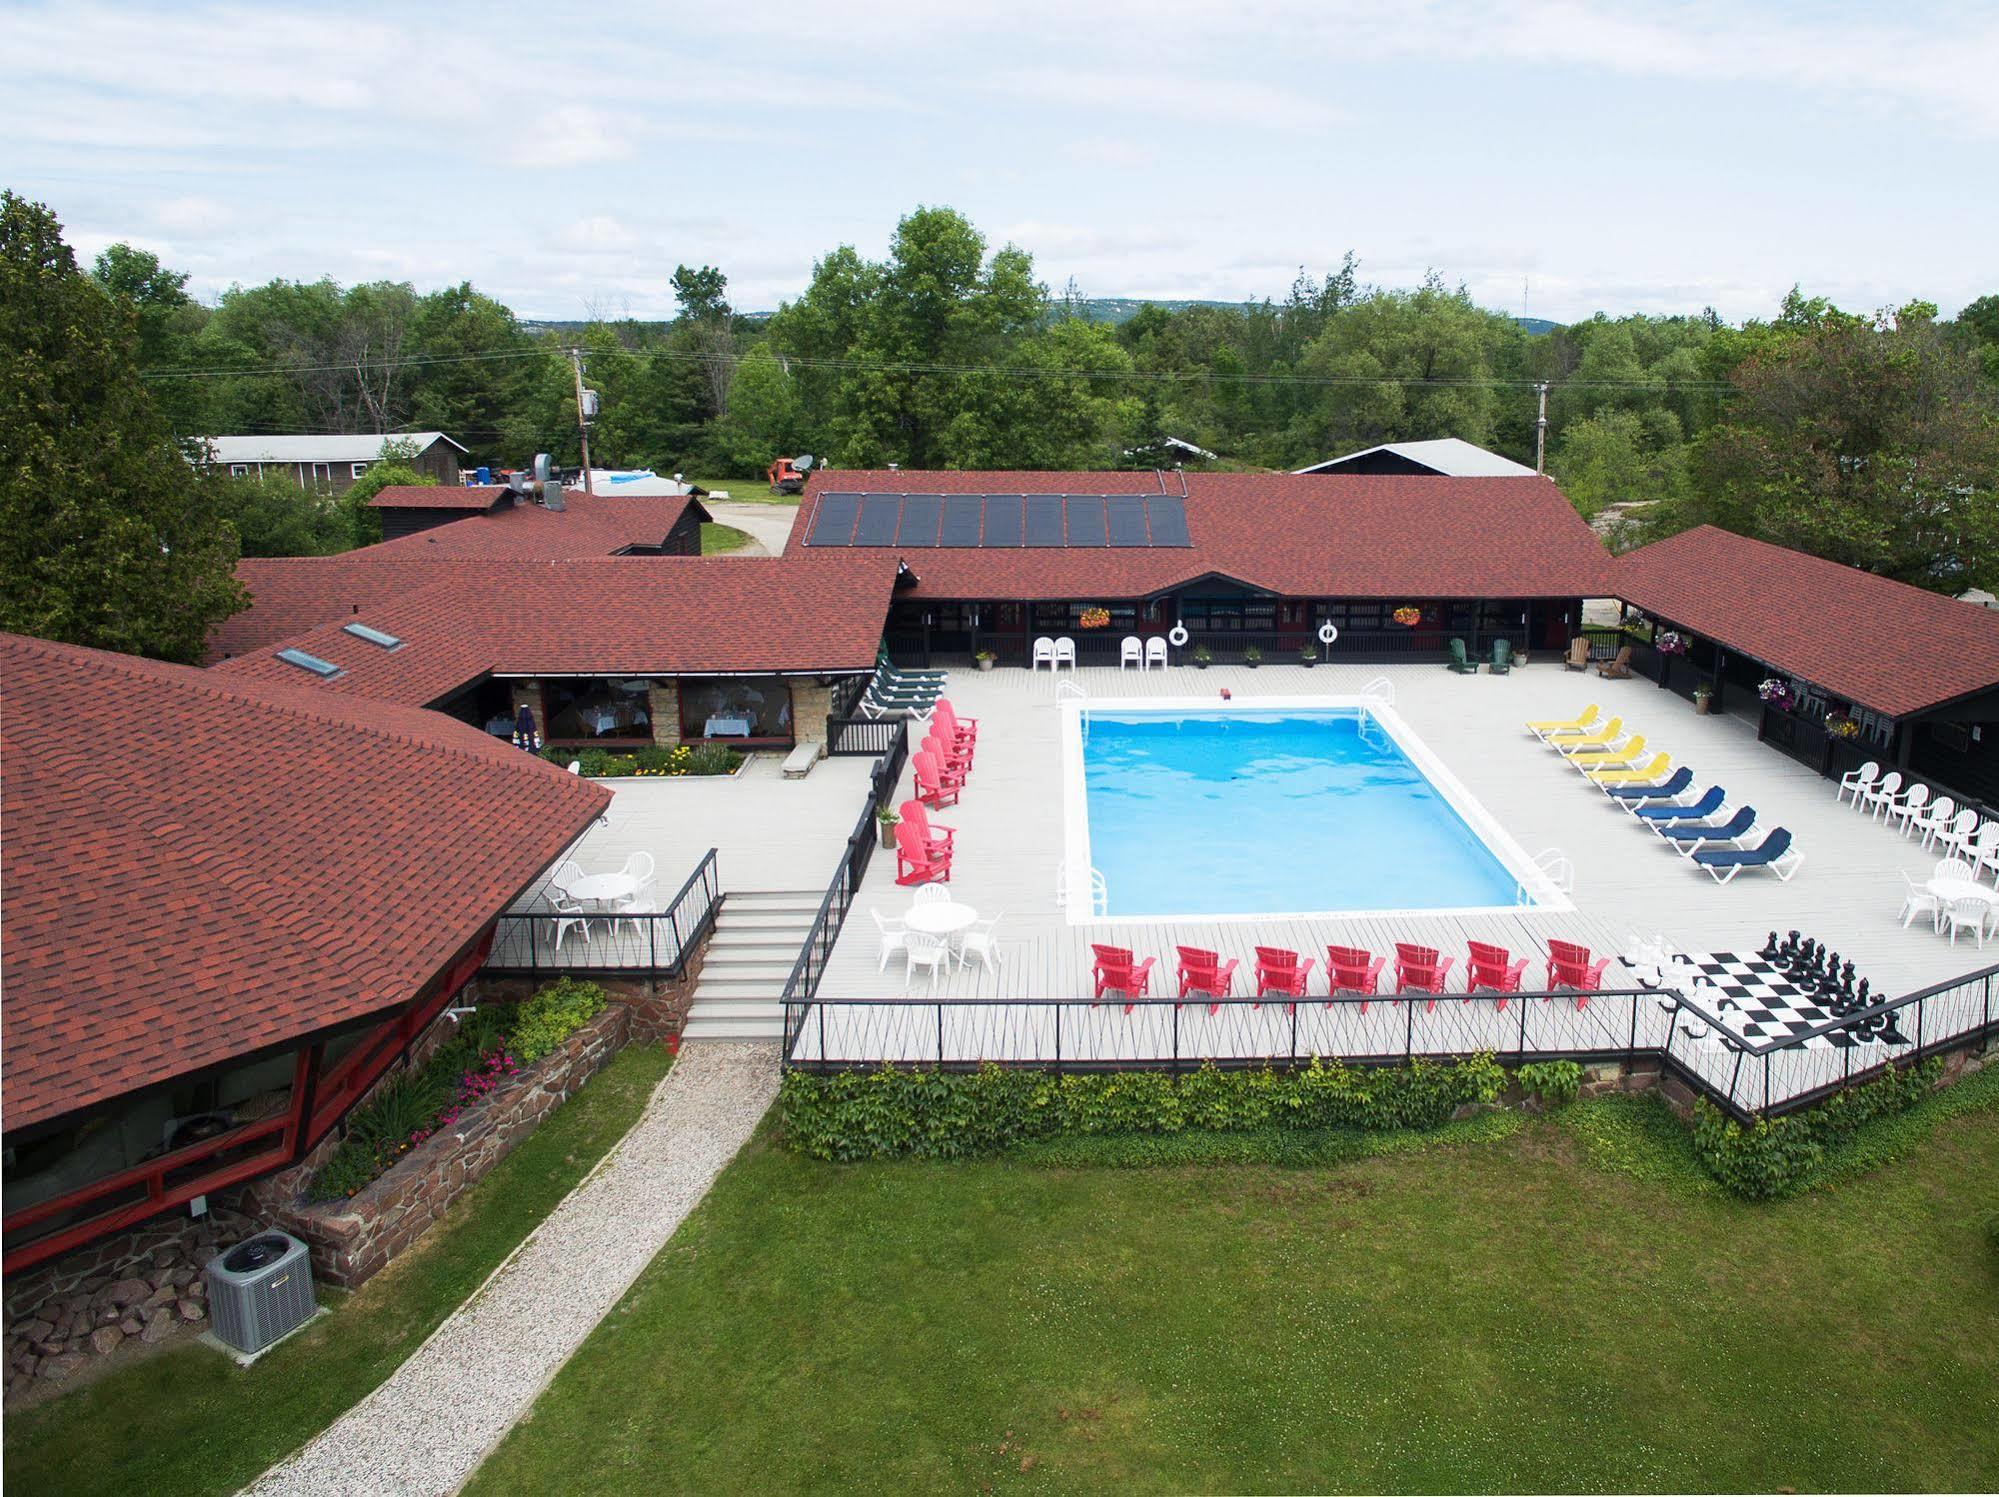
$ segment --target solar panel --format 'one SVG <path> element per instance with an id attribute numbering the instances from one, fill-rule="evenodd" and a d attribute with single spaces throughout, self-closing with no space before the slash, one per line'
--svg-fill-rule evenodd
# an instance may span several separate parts
<path id="1" fill-rule="evenodd" d="M 1025 513 L 1025 544 L 1030 547 L 1061 547 L 1064 543 L 1063 520 L 1063 498 L 1058 495 L 1029 495 L 1024 497 Z"/>
<path id="2" fill-rule="evenodd" d="M 904 496 L 900 524 L 895 542 L 902 547 L 933 547 L 938 545 L 939 525 L 943 502 L 941 496 L 930 494 L 914 494 Z"/>
<path id="3" fill-rule="evenodd" d="M 863 498 L 854 543 L 855 547 L 884 547 L 894 544 L 902 506 L 902 496 L 898 494 L 869 494 Z"/>
<path id="4" fill-rule="evenodd" d="M 1157 547 L 1191 547 L 1191 538 L 1188 528 L 1183 499 L 1177 496 L 1154 496 L 1146 496 L 1146 507 L 1152 546 Z"/>
<path id="5" fill-rule="evenodd" d="M 1022 543 L 1023 497 L 1016 495 L 990 495 L 985 497 L 984 528 L 983 544 L 987 548 L 1019 547 Z"/>
<path id="6" fill-rule="evenodd" d="M 849 493 L 831 493 L 822 496 L 806 544 L 814 546 L 847 546 L 851 544 L 861 496 Z"/>
<path id="7" fill-rule="evenodd" d="M 1146 547 L 1149 543 L 1143 496 L 1125 495 L 1108 497 L 1105 502 L 1107 511 L 1109 545 L 1113 547 Z"/>
<path id="8" fill-rule="evenodd" d="M 1105 499 L 1101 496 L 1072 496 L 1066 499 L 1067 544 L 1072 547 L 1103 547 L 1106 543 Z"/>
<path id="9" fill-rule="evenodd" d="M 979 547 L 981 539 L 981 520 L 984 507 L 983 496 L 963 494 L 944 496 L 940 545 L 948 547 Z"/>

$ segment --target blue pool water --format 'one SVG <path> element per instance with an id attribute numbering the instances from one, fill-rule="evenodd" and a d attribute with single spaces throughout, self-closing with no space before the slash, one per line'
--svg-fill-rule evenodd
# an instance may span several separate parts
<path id="1" fill-rule="evenodd" d="M 1307 713 L 1091 714 L 1083 752 L 1091 862 L 1104 874 L 1111 915 L 1237 914 L 1511 906 L 1521 901 L 1515 878 L 1378 723 L 1354 709 Z"/>

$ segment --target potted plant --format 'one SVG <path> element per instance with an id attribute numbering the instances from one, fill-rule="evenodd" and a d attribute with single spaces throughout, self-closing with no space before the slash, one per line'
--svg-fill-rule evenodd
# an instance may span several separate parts
<path id="1" fill-rule="evenodd" d="M 1694 688 L 1693 699 L 1696 713 L 1702 715 L 1708 715 L 1711 711 L 1713 688 L 1709 685 L 1704 683 Z"/>
<path id="2" fill-rule="evenodd" d="M 895 844 L 895 828 L 902 819 L 897 811 L 887 806 L 877 807 L 875 814 L 879 829 L 881 847 L 885 850 L 892 850 Z"/>
<path id="3" fill-rule="evenodd" d="M 1795 704 L 1795 699 L 1787 681 L 1776 677 L 1766 679 L 1758 685 L 1758 696 L 1773 709 L 1781 712 L 1790 710 Z"/>
<path id="4" fill-rule="evenodd" d="M 1262 658 L 1262 653 L 1259 647 L 1250 644 L 1243 651 L 1242 655 L 1243 663 L 1249 668 L 1254 669 L 1258 667 Z"/>
<path id="5" fill-rule="evenodd" d="M 1210 648 L 1204 644 L 1199 644 L 1194 647 L 1190 657 L 1196 669 L 1206 669 L 1211 662 L 1213 657 Z"/>
<path id="6" fill-rule="evenodd" d="M 1314 645 L 1307 643 L 1298 649 L 1298 659 L 1300 664 L 1308 669 L 1312 667 L 1318 658 L 1318 651 Z"/>
<path id="7" fill-rule="evenodd" d="M 975 653 L 973 658 L 978 669 L 983 672 L 992 670 L 996 662 L 996 654 L 989 650 L 980 650 Z"/>
<path id="8" fill-rule="evenodd" d="M 1688 651 L 1688 643 L 1684 636 L 1676 631 L 1664 631 L 1657 636 L 1655 647 L 1659 653 L 1670 656 L 1685 655 Z"/>

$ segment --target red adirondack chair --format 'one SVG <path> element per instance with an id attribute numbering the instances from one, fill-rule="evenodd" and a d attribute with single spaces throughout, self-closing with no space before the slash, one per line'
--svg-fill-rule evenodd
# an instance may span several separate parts
<path id="1" fill-rule="evenodd" d="M 926 750 L 918 752 L 911 757 L 917 799 L 929 806 L 938 807 L 957 803 L 964 778 L 940 768 L 936 755 Z"/>
<path id="2" fill-rule="evenodd" d="M 1395 947 L 1396 953 L 1395 982 L 1399 992 L 1420 992 L 1432 995 L 1426 1003 L 1426 1012 L 1435 1010 L 1435 994 L 1442 993 L 1453 959 L 1441 956 L 1436 949 L 1398 942 Z"/>
<path id="3" fill-rule="evenodd" d="M 1470 1001 L 1473 994 L 1480 989 L 1490 989 L 1501 994 L 1496 1007 L 1503 1012 L 1508 1000 L 1506 995 L 1519 991 L 1521 980 L 1528 963 L 1527 957 L 1512 961 L 1507 949 L 1472 940 L 1468 944 L 1469 956 L 1466 1001 Z"/>
<path id="4" fill-rule="evenodd" d="M 962 780 L 969 774 L 971 767 L 971 754 L 953 748 L 934 726 L 919 746 L 918 752 L 931 752 L 936 758 L 941 768 Z"/>
<path id="5" fill-rule="evenodd" d="M 1213 1000 L 1231 996 L 1234 973 L 1239 963 L 1234 957 L 1223 963 L 1215 951 L 1178 945 L 1177 952 L 1179 962 L 1177 973 L 1180 998 L 1185 999 L 1192 992 L 1206 993 Z M 1212 1015 L 1218 1011 L 1219 1003 L 1211 1000 L 1208 1011 Z"/>
<path id="6" fill-rule="evenodd" d="M 1364 1015 L 1369 1007 L 1365 996 L 1375 994 L 1387 960 L 1363 949 L 1329 944 L 1327 951 L 1329 993 L 1353 992 L 1364 995 L 1359 1011 Z M 1329 1001 L 1326 1008 L 1334 1007 Z"/>
<path id="7" fill-rule="evenodd" d="M 1256 946 L 1255 984 L 1259 995 L 1295 998 L 1305 995 L 1308 975 L 1315 963 L 1310 959 L 1301 960 L 1297 951 Z M 1295 1009 L 1295 1004 L 1287 1004 L 1287 1009 Z"/>
<path id="8" fill-rule="evenodd" d="M 897 863 L 896 884 L 903 886 L 949 881 L 950 852 L 925 839 L 922 830 L 906 816 L 895 828 Z"/>
<path id="9" fill-rule="evenodd" d="M 1576 990 L 1576 1006 L 1579 1011 L 1587 1006 L 1588 994 L 1600 988 L 1603 975 L 1612 959 L 1607 956 L 1592 962 L 1589 948 L 1574 943 L 1550 939 L 1548 949 L 1547 984 L 1550 989 L 1564 987 Z"/>
<path id="10" fill-rule="evenodd" d="M 943 859 L 948 862 L 952 853 L 955 829 L 934 824 L 930 822 L 925 808 L 920 801 L 912 799 L 902 803 L 898 808 L 903 820 L 917 827 L 921 833 L 924 844 L 942 855 Z"/>
<path id="11" fill-rule="evenodd" d="M 941 725 L 954 742 L 964 745 L 968 752 L 977 737 L 978 723 L 976 719 L 959 718 L 949 697 L 938 697 L 933 713 L 933 722 Z"/>
<path id="12" fill-rule="evenodd" d="M 1093 974 L 1095 985 L 1092 1007 L 1108 992 L 1119 992 L 1129 999 L 1147 995 L 1150 975 L 1156 959 L 1148 956 L 1142 963 L 1135 962 L 1132 950 L 1093 943 L 1092 948 L 1095 959 Z M 1134 1004 L 1128 1001 L 1123 1008 L 1126 1015 L 1133 1011 Z"/>

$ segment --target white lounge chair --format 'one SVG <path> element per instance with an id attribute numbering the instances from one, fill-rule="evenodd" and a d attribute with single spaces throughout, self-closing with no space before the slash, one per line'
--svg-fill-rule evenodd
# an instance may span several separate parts
<path id="1" fill-rule="evenodd" d="M 1880 819 L 1897 800 L 1904 781 L 1903 775 L 1898 771 L 1890 771 L 1862 792 L 1863 803 L 1871 818 Z"/>
<path id="2" fill-rule="evenodd" d="M 1905 897 L 1901 911 L 1901 922 L 1904 929 L 1908 928 L 1917 914 L 1928 914 L 1934 931 L 1940 923 L 1939 906 L 1940 902 L 1936 892 L 1917 882 L 1904 870 L 1902 876 L 1905 883 Z"/>
<path id="3" fill-rule="evenodd" d="M 1169 664 L 1168 643 L 1164 637 L 1155 635 L 1145 640 L 1145 664 L 1148 669 L 1155 667 L 1163 669 Z"/>
<path id="4" fill-rule="evenodd" d="M 899 920 L 892 922 L 886 919 L 878 909 L 871 909 L 870 912 L 877 926 L 881 942 L 878 970 L 885 971 L 890 955 L 904 949 L 909 932 L 906 926 Z"/>
<path id="5" fill-rule="evenodd" d="M 1868 761 L 1841 777 L 1837 799 L 1843 803 L 1850 794 L 1854 808 L 1858 809 L 1862 805 L 1864 796 L 1872 787 L 1881 772 L 1877 761 Z"/>
<path id="6" fill-rule="evenodd" d="M 1120 669 L 1136 668 L 1142 671 L 1144 667 L 1143 644 L 1137 636 L 1127 636 L 1120 642 Z"/>
<path id="7" fill-rule="evenodd" d="M 1077 648 L 1073 638 L 1065 636 L 1056 638 L 1054 645 L 1054 668 L 1058 669 L 1065 664 L 1073 671 L 1077 668 Z"/>
<path id="8" fill-rule="evenodd" d="M 1927 806 L 1932 793 L 1931 787 L 1921 782 L 1911 785 L 1894 804 L 1890 806 L 1884 818 L 1886 824 L 1898 823 L 1905 838 L 1910 833 L 1912 819 L 1923 812 Z"/>
<path id="9" fill-rule="evenodd" d="M 961 933 L 959 939 L 959 960 L 961 969 L 969 964 L 970 958 L 976 953 L 986 970 L 998 971 L 996 928 L 1006 912 L 1002 910 L 991 918 L 976 921 Z"/>
<path id="10" fill-rule="evenodd" d="M 950 949 L 948 943 L 938 936 L 912 930 L 905 933 L 904 950 L 906 963 L 905 992 L 912 983 L 918 967 L 928 968 L 930 976 L 930 986 L 934 995 L 939 973 L 948 968 L 950 961 Z"/>
<path id="11" fill-rule="evenodd" d="M 1030 667 L 1031 671 L 1038 670 L 1041 664 L 1047 663 L 1053 671 L 1056 667 L 1055 641 L 1050 637 L 1037 637 L 1033 643 Z"/>

